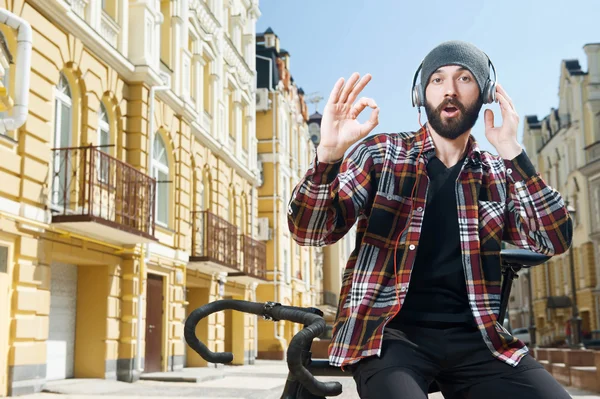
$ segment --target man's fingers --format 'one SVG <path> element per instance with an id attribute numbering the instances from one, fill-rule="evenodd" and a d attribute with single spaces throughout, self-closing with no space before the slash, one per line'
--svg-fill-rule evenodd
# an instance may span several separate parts
<path id="1" fill-rule="evenodd" d="M 356 99 L 360 93 L 373 77 L 369 74 L 367 74 L 361 78 L 359 82 L 355 85 L 350 94 L 347 100 L 348 103 L 353 104 Z"/>
<path id="2" fill-rule="evenodd" d="M 344 84 L 344 79 L 343 77 L 338 79 L 338 80 L 335 84 L 330 94 L 330 95 L 328 102 L 332 104 L 338 103 L 337 102 L 341 94 L 341 90 Z"/>
<path id="3" fill-rule="evenodd" d="M 518 115 L 508 102 L 508 100 L 501 93 L 497 93 L 497 98 L 498 98 L 502 114 L 503 123 L 506 123 L 518 125 L 519 121 L 519 117 Z"/>
<path id="4" fill-rule="evenodd" d="M 337 102 L 339 103 L 343 103 L 347 102 L 348 97 L 350 92 L 351 92 L 358 81 L 360 76 L 358 73 L 353 73 L 344 86 L 340 97 Z"/>
<path id="5" fill-rule="evenodd" d="M 511 98 L 508 95 L 504 89 L 499 83 L 497 86 L 497 92 L 498 92 L 506 99 L 508 104 L 512 110 L 515 110 L 515 108 Z"/>
<path id="6" fill-rule="evenodd" d="M 352 107 L 351 114 L 354 120 L 355 119 L 356 119 L 361 112 L 368 106 L 375 109 L 377 108 L 377 105 L 373 99 L 365 97 L 363 97 Z"/>
<path id="7" fill-rule="evenodd" d="M 492 110 L 490 109 L 486 109 L 484 113 L 485 128 L 486 130 L 494 128 L 494 115 Z"/>
<path id="8" fill-rule="evenodd" d="M 369 120 L 362 124 L 361 125 L 361 136 L 365 136 L 368 134 L 377 126 L 379 122 L 378 118 L 379 114 L 379 108 L 375 108 L 371 113 Z"/>

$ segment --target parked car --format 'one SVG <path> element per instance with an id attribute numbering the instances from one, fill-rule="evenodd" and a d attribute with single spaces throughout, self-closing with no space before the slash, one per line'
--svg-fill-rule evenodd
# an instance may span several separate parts
<path id="1" fill-rule="evenodd" d="M 516 338 L 522 341 L 527 345 L 529 345 L 531 341 L 529 332 L 528 328 L 516 328 L 512 331 L 512 335 Z"/>

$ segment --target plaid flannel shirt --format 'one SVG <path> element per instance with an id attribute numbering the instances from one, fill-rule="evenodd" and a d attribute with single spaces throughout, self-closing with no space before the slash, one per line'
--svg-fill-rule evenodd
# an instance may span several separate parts
<path id="1" fill-rule="evenodd" d="M 349 258 L 343 274 L 339 303 L 329 351 L 329 360 L 332 365 L 344 367 L 368 356 L 380 355 L 384 326 L 400 310 L 409 288 L 411 272 L 419 244 L 428 188 L 427 163 L 435 154 L 434 144 L 426 129 L 422 128 L 417 132 L 372 135 L 355 146 L 343 162 L 321 163 L 316 156 L 310 168 L 294 190 L 288 205 L 288 224 L 294 240 L 303 246 L 323 246 L 335 243 L 357 222 L 356 246 Z M 479 149 L 474 137 L 470 135 L 467 154 L 457 181 L 456 188 L 461 249 L 468 297 L 473 316 L 490 351 L 497 358 L 514 367 L 529 350 L 523 342 L 511 336 L 497 320 L 501 296 L 501 246 L 504 241 L 522 248 L 549 255 L 561 254 L 569 248 L 572 235 L 572 223 L 561 195 L 545 183 L 532 164 L 525 151 L 512 160 L 506 160 Z M 410 224 L 400 238 L 397 251 L 397 276 L 394 276 L 394 249 L 397 237 L 410 220 Z M 410 196 L 418 172 L 419 176 L 414 198 Z M 421 158 L 416 162 L 422 145 L 424 146 Z"/>

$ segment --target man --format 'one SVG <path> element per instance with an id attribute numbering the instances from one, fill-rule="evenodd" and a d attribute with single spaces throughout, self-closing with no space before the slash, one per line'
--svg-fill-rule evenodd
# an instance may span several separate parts
<path id="1" fill-rule="evenodd" d="M 572 224 L 561 195 L 544 182 L 517 141 L 518 116 L 511 100 L 501 85 L 491 85 L 489 58 L 469 42 L 444 42 L 427 55 L 421 66 L 421 83 L 416 92 L 416 104 L 424 104 L 429 122 L 415 133 L 377 134 L 364 138 L 378 123 L 378 107 L 373 99 L 362 98 L 353 104 L 372 77 L 355 74 L 346 82 L 342 78 L 335 84 L 323 113 L 320 142 L 313 165 L 296 187 L 288 207 L 289 228 L 298 244 L 320 246 L 335 243 L 357 222 L 357 244 L 344 271 L 339 306 L 328 356 L 331 364 L 351 369 L 361 398 L 426 398 L 429 384 L 436 380 L 446 398 L 569 398 L 567 392 L 528 353 L 527 347 L 508 333 L 496 320 L 500 306 L 500 253 L 502 241 L 548 255 L 564 253 L 571 243 Z M 492 110 L 485 110 L 485 135 L 499 155 L 480 150 L 471 132 L 483 103 L 493 102 L 494 94 L 501 108 L 502 126 L 495 126 Z M 369 120 L 362 125 L 355 119 L 367 106 L 373 109 Z M 343 162 L 346 150 L 360 141 Z"/>

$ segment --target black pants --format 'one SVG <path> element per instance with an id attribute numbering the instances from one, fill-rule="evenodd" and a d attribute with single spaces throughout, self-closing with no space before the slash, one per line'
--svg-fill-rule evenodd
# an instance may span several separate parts
<path id="1" fill-rule="evenodd" d="M 535 360 L 530 356 L 525 356 L 515 368 L 493 357 L 477 328 L 468 326 L 456 326 L 444 328 L 434 328 L 430 326 L 404 326 L 400 329 L 386 327 L 381 357 L 370 357 L 362 360 L 349 368 L 353 373 L 360 399 L 426 399 L 429 386 L 434 380 L 438 384 L 445 398 L 486 399 L 526 398 L 531 399 L 563 399 L 571 397 L 562 386 Z"/>

